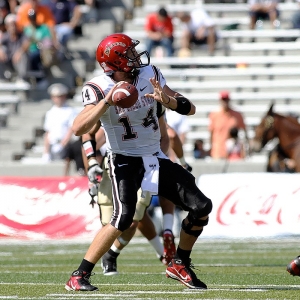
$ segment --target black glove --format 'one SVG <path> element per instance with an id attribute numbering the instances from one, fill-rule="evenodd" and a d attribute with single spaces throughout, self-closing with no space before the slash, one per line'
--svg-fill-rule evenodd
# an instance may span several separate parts
<path id="1" fill-rule="evenodd" d="M 90 196 L 91 196 L 91 200 L 89 204 L 92 205 L 93 208 L 94 206 L 97 202 L 93 199 L 98 196 L 98 184 L 91 184 L 90 182 L 90 186 L 88 191 Z"/>

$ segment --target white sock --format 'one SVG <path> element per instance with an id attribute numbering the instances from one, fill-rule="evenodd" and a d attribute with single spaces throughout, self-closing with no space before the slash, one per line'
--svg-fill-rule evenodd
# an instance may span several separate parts
<path id="1" fill-rule="evenodd" d="M 169 214 L 164 214 L 163 217 L 163 230 L 170 230 L 172 231 L 174 219 L 174 216 L 175 215 L 167 213 Z"/>
<path id="2" fill-rule="evenodd" d="M 156 237 L 150 240 L 149 241 L 149 242 L 153 248 L 154 248 L 157 254 L 157 257 L 160 258 L 163 254 L 163 250 L 164 252 L 163 246 L 160 239 L 158 235 Z"/>
<path id="3" fill-rule="evenodd" d="M 184 156 L 183 155 L 180 159 L 179 157 L 180 164 L 183 166 L 187 165 L 186 164 L 186 162 Z"/>
<path id="4" fill-rule="evenodd" d="M 120 253 L 122 251 L 119 249 L 113 244 L 110 249 L 116 253 Z"/>

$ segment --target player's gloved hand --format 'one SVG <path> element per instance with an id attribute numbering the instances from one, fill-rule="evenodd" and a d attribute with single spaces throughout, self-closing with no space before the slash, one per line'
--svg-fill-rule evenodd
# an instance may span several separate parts
<path id="1" fill-rule="evenodd" d="M 103 172 L 102 168 L 99 165 L 96 159 L 92 159 L 90 160 L 89 161 L 89 166 L 87 174 L 88 176 L 89 181 L 96 184 L 97 183 L 101 182 L 100 181 L 98 177 L 101 176 L 102 176 Z"/>
<path id="2" fill-rule="evenodd" d="M 96 203 L 96 202 L 94 198 L 98 196 L 98 186 L 97 182 L 96 184 L 89 183 L 89 190 L 88 190 L 90 197 L 91 195 L 91 200 L 89 204 L 92 205 L 93 208 Z"/>

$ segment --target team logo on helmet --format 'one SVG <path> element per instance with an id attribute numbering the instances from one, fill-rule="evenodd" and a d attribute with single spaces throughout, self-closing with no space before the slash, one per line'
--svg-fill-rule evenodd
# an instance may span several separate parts
<path id="1" fill-rule="evenodd" d="M 126 44 L 121 42 L 117 42 L 113 43 L 107 46 L 104 52 L 105 55 L 107 56 L 111 55 L 110 54 L 111 49 L 115 47 L 116 46 L 121 46 L 125 48 L 126 46 Z"/>

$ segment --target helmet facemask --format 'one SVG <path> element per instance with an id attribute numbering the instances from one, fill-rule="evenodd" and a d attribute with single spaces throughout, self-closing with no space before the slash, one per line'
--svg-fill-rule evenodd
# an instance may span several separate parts
<path id="1" fill-rule="evenodd" d="M 120 67 L 117 63 L 119 62 L 118 60 L 115 64 L 107 61 L 107 64 L 117 69 L 122 72 L 133 72 L 143 67 L 148 66 L 150 62 L 150 58 L 148 52 L 144 51 L 140 53 L 137 52 L 135 48 L 140 42 L 136 40 L 132 40 L 132 44 L 122 53 L 118 51 L 115 51 L 115 54 L 121 58 L 120 61 Z M 143 63 L 142 60 L 143 57 L 146 58 L 146 63 Z M 129 67 L 131 70 L 129 71 L 124 69 L 125 67 Z M 127 64 L 124 68 L 124 61 Z"/>

